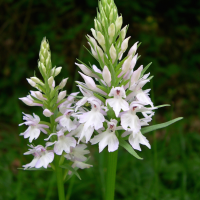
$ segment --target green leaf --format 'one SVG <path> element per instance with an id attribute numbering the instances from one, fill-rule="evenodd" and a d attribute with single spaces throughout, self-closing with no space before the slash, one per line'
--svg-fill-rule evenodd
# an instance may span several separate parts
<path id="1" fill-rule="evenodd" d="M 96 85 L 96 87 L 102 90 L 106 93 L 108 93 L 107 88 L 109 87 L 106 86 Z"/>
<path id="2" fill-rule="evenodd" d="M 49 122 L 41 121 L 40 120 L 39 124 L 44 124 L 49 126 L 50 128 L 51 126 L 51 124 Z"/>
<path id="3" fill-rule="evenodd" d="M 115 113 L 112 107 L 107 103 L 107 107 L 108 109 L 107 114 L 110 119 L 115 119 L 116 117 L 115 118 Z"/>
<path id="4" fill-rule="evenodd" d="M 133 149 L 127 142 L 122 139 L 119 139 L 119 142 L 120 146 L 121 146 L 126 149 L 129 153 L 138 159 L 142 160 L 143 158 L 140 157 Z"/>
<path id="5" fill-rule="evenodd" d="M 105 104 L 105 99 L 101 96 L 96 93 L 93 93 L 95 97 L 97 97 L 99 99 Z"/>
<path id="6" fill-rule="evenodd" d="M 141 42 L 137 45 L 137 50 L 142 43 L 143 42 Z"/>
<path id="7" fill-rule="evenodd" d="M 164 105 L 155 106 L 156 108 L 167 107 L 165 106 L 170 106 L 170 104 L 162 104 Z"/>
<path id="8" fill-rule="evenodd" d="M 141 129 L 142 134 L 144 134 L 152 131 L 166 127 L 182 119 L 183 119 L 183 117 L 179 117 L 179 118 L 174 119 L 164 123 L 154 125 L 146 127 Z"/>
<path id="9" fill-rule="evenodd" d="M 18 168 L 19 170 L 30 171 L 40 171 L 38 170 L 45 171 L 54 171 L 52 169 L 46 168 L 48 169 L 42 168 L 28 168 L 26 169 L 22 168 Z"/>
<path id="10" fill-rule="evenodd" d="M 142 71 L 140 77 L 144 76 L 143 75 L 152 63 L 152 62 L 148 64 Z"/>
<path id="11" fill-rule="evenodd" d="M 73 173 L 81 180 L 81 178 L 77 171 L 72 167 L 71 166 L 67 164 L 60 165 L 61 168 L 63 168 L 67 169 Z"/>

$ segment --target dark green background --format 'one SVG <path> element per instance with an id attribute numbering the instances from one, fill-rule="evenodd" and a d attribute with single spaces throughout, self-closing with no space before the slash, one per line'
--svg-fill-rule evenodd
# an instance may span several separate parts
<path id="1" fill-rule="evenodd" d="M 152 146 L 151 150 L 144 147 L 139 155 L 145 159 L 143 161 L 137 160 L 122 149 L 119 152 L 116 187 L 116 200 L 155 200 L 195 200 L 200 198 L 200 119 L 199 99 L 200 73 L 200 47 L 200 1 L 188 0 L 171 0 L 167 1 L 155 0 L 150 1 L 146 0 L 115 0 L 119 13 L 123 13 L 124 25 L 129 24 L 128 36 L 131 36 L 130 45 L 137 41 L 143 42 L 138 51 L 141 56 L 135 68 L 142 64 L 146 66 L 149 62 L 153 62 L 149 70 L 154 77 L 148 87 L 152 88 L 151 96 L 154 100 L 155 105 L 169 103 L 172 107 L 162 108 L 157 111 L 153 123 L 160 123 L 183 115 L 183 120 L 166 128 L 146 135 Z M 27 95 L 32 88 L 25 79 L 34 75 L 34 70 L 39 77 L 37 63 L 40 43 L 44 36 L 49 40 L 52 54 L 52 64 L 58 66 L 63 66 L 62 72 L 57 78 L 57 84 L 63 77 L 69 77 L 67 88 L 68 92 L 75 91 L 74 80 L 80 79 L 74 62 L 79 58 L 86 62 L 94 63 L 93 59 L 83 47 L 87 45 L 85 34 L 91 34 L 89 29 L 93 27 L 93 20 L 96 15 L 97 0 L 62 0 L 56 1 L 34 0 L 0 1 L 0 92 L 0 200 L 32 200 L 39 199 L 50 200 L 57 199 L 56 181 L 54 176 L 50 172 L 34 171 L 20 171 L 16 169 L 31 161 L 32 156 L 22 156 L 27 149 L 28 141 L 19 136 L 19 133 L 24 131 L 26 127 L 18 127 L 18 123 L 22 123 L 22 111 L 26 113 L 41 113 L 40 108 L 28 107 L 17 99 Z M 85 170 L 79 170 L 82 180 L 81 182 L 75 177 L 65 185 L 66 190 L 72 186 L 71 199 L 76 200 L 98 200 L 102 199 L 104 188 L 105 159 L 103 154 L 98 154 L 97 146 L 88 146 L 91 151 L 91 158 L 89 162 L 95 167 Z"/>

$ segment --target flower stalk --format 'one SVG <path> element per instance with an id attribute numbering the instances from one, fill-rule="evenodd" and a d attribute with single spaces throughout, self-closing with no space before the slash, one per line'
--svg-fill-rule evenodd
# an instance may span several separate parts
<path id="1" fill-rule="evenodd" d="M 113 152 L 108 152 L 108 160 L 106 176 L 106 193 L 105 200 L 114 200 L 115 190 L 115 184 L 116 176 L 117 164 L 118 150 L 117 150 Z"/>

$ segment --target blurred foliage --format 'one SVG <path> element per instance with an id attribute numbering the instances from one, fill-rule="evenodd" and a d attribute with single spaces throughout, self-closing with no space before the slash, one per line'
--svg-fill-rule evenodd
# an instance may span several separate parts
<path id="1" fill-rule="evenodd" d="M 153 98 L 156 105 L 167 103 L 172 104 L 171 109 L 163 108 L 157 111 L 155 121 L 159 123 L 180 116 L 186 117 L 182 121 L 166 129 L 147 135 L 152 145 L 152 151 L 144 148 L 140 155 L 144 158 L 144 161 L 138 161 L 126 152 L 121 150 L 119 154 L 116 190 L 116 199 L 130 200 L 134 199 L 141 200 L 165 199 L 176 200 L 182 199 L 187 200 L 200 198 L 200 161 L 199 156 L 200 128 L 199 87 L 200 81 L 199 74 L 200 58 L 199 54 L 200 46 L 200 24 L 200 1 L 180 0 L 164 2 L 160 0 L 126 1 L 115 0 L 119 13 L 123 13 L 124 25 L 129 24 L 128 34 L 132 37 L 131 44 L 137 41 L 143 42 L 138 51 L 141 56 L 136 67 L 153 62 L 150 68 L 151 74 L 155 76 L 151 84 Z M 31 0 L 5 0 L 0 2 L 0 63 L 1 67 L 0 76 L 0 89 L 1 93 L 0 104 L 0 200 L 9 199 L 25 200 L 44 199 L 48 200 L 57 198 L 55 178 L 51 173 L 22 171 L 16 170 L 23 164 L 31 161 L 22 154 L 27 150 L 27 141 L 19 137 L 19 133 L 25 130 L 25 127 L 17 128 L 17 124 L 22 122 L 21 112 L 30 113 L 39 113 L 41 109 L 28 107 L 19 102 L 18 98 L 25 96 L 31 88 L 25 79 L 34 75 L 34 70 L 38 76 L 37 62 L 40 43 L 45 35 L 49 41 L 52 53 L 52 64 L 58 66 L 63 66 L 62 72 L 58 77 L 58 82 L 64 77 L 70 77 L 67 87 L 68 93 L 77 89 L 73 84 L 74 77 L 81 78 L 76 74 L 77 69 L 74 63 L 80 56 L 84 62 L 96 63 L 82 46 L 88 46 L 85 37 L 93 26 L 93 20 L 96 15 L 97 0 L 64 0 L 60 1 L 46 0 L 35 1 Z M 96 147 L 91 147 L 92 155 L 91 162 L 95 167 L 81 171 L 82 182 L 75 178 L 65 186 L 74 185 L 71 199 L 86 199 L 95 200 L 102 199 L 104 176 L 103 177 L 105 159 L 102 153 L 99 158 Z"/>

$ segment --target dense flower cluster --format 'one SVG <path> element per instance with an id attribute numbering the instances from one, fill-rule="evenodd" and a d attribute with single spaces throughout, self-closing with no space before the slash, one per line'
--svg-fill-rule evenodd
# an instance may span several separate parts
<path id="1" fill-rule="evenodd" d="M 50 118 L 50 123 L 40 121 L 39 116 L 35 115 L 24 114 L 23 119 L 26 121 L 20 125 L 24 124 L 28 126 L 27 130 L 21 134 L 25 138 L 29 138 L 29 143 L 38 138 L 41 132 L 47 135 L 45 147 L 41 145 L 34 146 L 30 145 L 30 150 L 24 154 L 32 154 L 34 158 L 31 163 L 24 165 L 24 169 L 31 168 L 38 168 L 42 167 L 47 168 L 51 163 L 52 169 L 55 154 L 61 156 L 60 160 L 60 164 L 68 160 L 73 168 L 87 168 L 91 166 L 85 163 L 86 159 L 85 154 L 89 154 L 86 143 L 99 144 L 99 153 L 108 145 L 108 152 L 116 151 L 121 143 L 127 139 L 132 148 L 141 151 L 140 144 L 145 145 L 149 148 L 151 147 L 147 139 L 142 133 L 142 127 L 150 124 L 155 108 L 149 95 L 150 89 L 143 89 L 144 85 L 151 81 L 150 73 L 144 74 L 148 67 L 143 68 L 143 66 L 136 68 L 136 64 L 139 57 L 136 53 L 139 45 L 137 41 L 125 54 L 128 47 L 128 42 L 131 37 L 126 38 L 127 26 L 122 28 L 122 16 L 119 16 L 113 0 L 102 0 L 99 4 L 99 10 L 97 13 L 97 17 L 94 21 L 95 29 L 91 28 L 92 36 L 87 35 L 88 43 L 91 49 L 91 55 L 96 59 L 99 64 L 98 66 L 93 65 L 89 66 L 82 62 L 75 63 L 81 70 L 80 74 L 84 82 L 75 81 L 80 92 L 73 93 L 68 95 L 64 88 L 68 78 L 62 80 L 60 84 L 56 86 L 54 78 L 61 72 L 61 67 L 56 67 L 52 68 L 49 44 L 45 38 L 42 40 L 39 58 L 38 67 L 43 78 L 43 81 L 36 77 L 32 77 L 27 80 L 30 85 L 36 89 L 36 91 L 31 91 L 27 97 L 20 98 L 23 102 L 29 106 L 40 106 L 43 110 L 43 115 Z M 82 97 L 77 95 L 82 93 Z M 125 55 L 124 59 L 121 58 Z M 124 143 L 120 146 L 124 146 Z"/>

